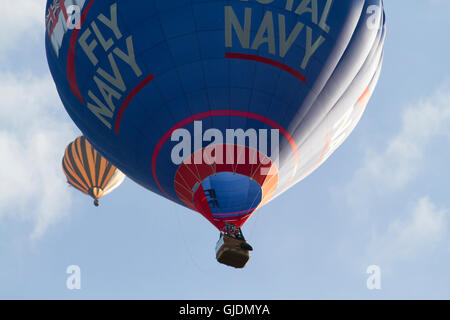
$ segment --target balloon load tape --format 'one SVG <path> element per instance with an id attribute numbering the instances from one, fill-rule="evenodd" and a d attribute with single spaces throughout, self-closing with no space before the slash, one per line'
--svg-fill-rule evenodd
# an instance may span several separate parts
<path id="1" fill-rule="evenodd" d="M 250 258 L 249 250 L 245 248 L 247 244 L 246 240 L 239 239 L 229 236 L 225 234 L 221 234 L 220 238 L 216 246 L 216 258 L 219 263 L 236 268 L 244 268 L 246 264 Z"/>

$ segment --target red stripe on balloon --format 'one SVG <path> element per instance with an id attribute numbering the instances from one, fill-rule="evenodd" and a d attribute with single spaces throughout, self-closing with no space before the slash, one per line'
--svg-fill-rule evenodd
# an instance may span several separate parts
<path id="1" fill-rule="evenodd" d="M 294 153 L 295 159 L 295 164 L 291 180 L 294 178 L 297 170 L 299 158 L 298 157 L 298 150 L 295 141 L 288 131 L 273 120 L 258 114 L 244 111 L 232 110 L 216 110 L 203 112 L 186 118 L 171 128 L 159 141 L 153 153 L 152 160 L 152 172 L 154 180 L 158 187 L 164 194 L 168 198 L 173 200 L 161 186 L 157 177 L 156 168 L 156 163 L 158 155 L 164 144 L 171 136 L 174 131 L 183 127 L 192 122 L 215 116 L 231 116 L 247 118 L 257 120 L 267 124 L 273 128 L 278 129 L 289 142 Z"/>
<path id="2" fill-rule="evenodd" d="M 84 104 L 84 102 L 79 89 L 76 76 L 75 57 L 75 52 L 78 35 L 82 25 L 86 18 L 89 10 L 95 0 L 91 0 L 84 10 L 80 20 L 80 29 L 74 29 L 71 35 L 69 48 L 67 56 L 67 67 L 66 65 L 67 76 L 70 87 L 71 90 L 80 101 Z"/>
<path id="3" fill-rule="evenodd" d="M 236 59 L 254 61 L 259 62 L 273 66 L 278 68 L 289 73 L 304 83 L 306 83 L 307 80 L 305 76 L 296 70 L 289 66 L 278 61 L 264 57 L 263 57 L 256 55 L 245 54 L 237 53 L 225 53 L 225 57 L 229 59 Z"/>
<path id="4" fill-rule="evenodd" d="M 120 108 L 116 118 L 115 127 L 115 133 L 117 134 L 119 133 L 120 125 L 123 114 L 131 101 L 143 88 L 155 78 L 153 74 L 151 74 L 147 77 L 134 88 L 129 94 L 124 101 Z"/>
<path id="5" fill-rule="evenodd" d="M 253 208 L 241 211 L 239 211 L 228 213 L 213 213 L 214 216 L 227 215 L 236 215 L 246 213 L 250 211 L 254 210 L 258 207 L 255 207 Z"/>

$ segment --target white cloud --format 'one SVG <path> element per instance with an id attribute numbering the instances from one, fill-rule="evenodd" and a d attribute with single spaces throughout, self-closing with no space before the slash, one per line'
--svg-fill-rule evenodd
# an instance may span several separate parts
<path id="1" fill-rule="evenodd" d="M 357 170 L 353 178 L 346 186 L 346 197 L 350 204 L 366 204 L 375 195 L 384 194 L 400 190 L 413 180 L 421 170 L 426 159 L 426 149 L 437 136 L 450 136 L 450 93 L 449 86 L 445 86 L 429 98 L 410 106 L 404 110 L 399 132 L 393 137 L 388 139 L 387 145 L 382 151 L 366 150 L 366 156 L 362 167 Z"/>
<path id="2" fill-rule="evenodd" d="M 46 0 L 15 0 L 13 1 L 0 1 L 0 11 L 2 15 L 0 22 L 0 54 L 3 54 L 7 50 L 15 46 L 20 45 L 21 41 L 19 40 L 25 36 L 37 39 L 43 34 L 45 27 L 45 10 Z"/>
<path id="3" fill-rule="evenodd" d="M 63 109 L 52 80 L 49 74 L 38 77 L 31 74 L 13 75 L 15 74 L 0 74 L 0 95 L 2 99 L 0 113 L 0 217 L 17 218 L 21 220 L 34 223 L 33 237 L 40 237 L 50 225 L 56 222 L 67 213 L 67 209 L 70 205 L 70 194 L 61 167 L 61 160 L 65 147 L 76 135 L 72 125 L 63 118 Z"/>
<path id="4" fill-rule="evenodd" d="M 436 155 L 436 151 L 430 152 L 435 142 L 450 138 L 450 88 L 447 83 L 429 97 L 411 104 L 403 110 L 398 132 L 391 137 L 387 136 L 385 147 L 380 150 L 368 149 L 362 165 L 348 183 L 343 190 L 348 203 L 360 217 L 366 218 L 359 223 L 364 223 L 364 230 L 370 229 L 374 230 L 366 250 L 366 258 L 372 263 L 384 265 L 400 260 L 413 259 L 423 255 L 441 243 L 448 233 L 448 226 L 447 209 L 439 207 L 427 196 L 419 198 L 412 208 L 398 209 L 398 205 L 406 198 L 403 193 L 413 187 L 414 193 L 425 194 L 415 180 L 425 170 Z M 388 209 L 390 204 L 395 209 Z M 380 214 L 380 210 L 386 214 Z"/>
<path id="5" fill-rule="evenodd" d="M 435 248 L 445 236 L 448 228 L 447 210 L 442 208 L 437 208 L 435 204 L 427 197 L 423 197 L 417 201 L 410 213 L 406 219 L 396 219 L 389 224 L 386 231 L 382 234 L 374 234 L 367 250 L 369 259 L 383 265 L 400 260 L 412 259 L 423 253 L 428 252 Z"/>

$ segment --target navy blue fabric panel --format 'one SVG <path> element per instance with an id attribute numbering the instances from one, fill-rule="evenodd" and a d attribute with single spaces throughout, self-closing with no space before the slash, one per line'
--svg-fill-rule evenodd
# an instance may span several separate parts
<path id="1" fill-rule="evenodd" d="M 217 201 L 215 206 L 211 205 L 209 206 L 214 217 L 223 218 L 230 218 L 247 215 L 253 211 L 260 203 L 262 198 L 262 193 L 261 188 L 258 183 L 245 176 L 226 172 L 223 172 L 209 177 L 202 182 L 202 186 L 204 190 L 214 190 L 215 198 Z"/>

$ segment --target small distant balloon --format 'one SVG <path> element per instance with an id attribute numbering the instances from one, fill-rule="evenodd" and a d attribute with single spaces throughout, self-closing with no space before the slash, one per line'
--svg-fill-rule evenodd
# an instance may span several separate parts
<path id="1" fill-rule="evenodd" d="M 67 178 L 69 184 L 83 193 L 90 196 L 94 199 L 94 205 L 98 207 L 100 198 L 108 194 L 118 187 L 125 180 L 125 175 L 110 163 L 95 150 L 85 137 L 81 136 L 68 145 L 65 151 L 62 163 L 63 170 Z"/>

